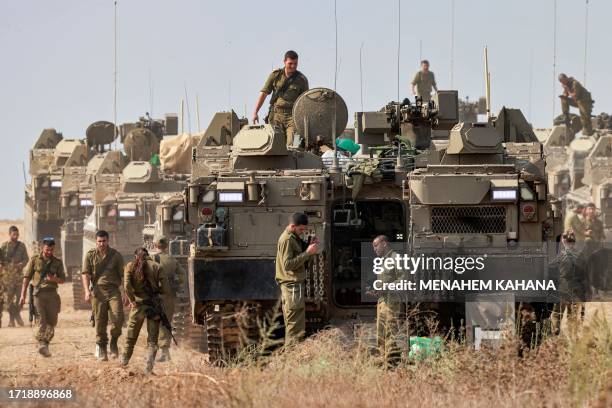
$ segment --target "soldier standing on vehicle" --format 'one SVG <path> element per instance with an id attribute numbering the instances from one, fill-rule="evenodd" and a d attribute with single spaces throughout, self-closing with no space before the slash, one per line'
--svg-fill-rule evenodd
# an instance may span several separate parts
<path id="1" fill-rule="evenodd" d="M 146 249 L 140 247 L 135 254 L 135 260 L 126 265 L 124 277 L 124 287 L 131 309 L 128 322 L 126 341 L 121 360 L 121 366 L 127 366 L 131 357 L 141 329 L 146 318 L 147 324 L 147 360 L 145 370 L 148 374 L 152 372 L 158 347 L 158 340 L 161 317 L 155 307 L 154 297 L 170 293 L 168 282 L 162 269 L 159 265 L 151 260 Z"/>
<path id="2" fill-rule="evenodd" d="M 376 324 L 377 332 L 377 342 L 380 354 L 384 361 L 386 366 L 396 365 L 401 359 L 401 351 L 397 345 L 397 337 L 399 333 L 400 323 L 400 318 L 403 304 L 399 299 L 388 292 L 379 292 L 379 296 L 377 306 L 377 320 Z M 390 248 L 388 236 L 380 235 L 373 240 L 373 248 L 376 256 L 386 259 L 390 258 L 395 260 L 397 253 Z M 395 266 L 389 268 L 385 267 L 383 271 L 377 278 L 384 283 L 389 283 L 402 280 L 402 276 Z"/>
<path id="3" fill-rule="evenodd" d="M 285 325 L 285 345 L 290 345 L 302 339 L 305 335 L 305 289 L 304 284 L 306 276 L 306 269 L 305 265 L 316 253 L 318 249 L 318 242 L 317 238 L 304 249 L 304 241 L 299 237 L 305 233 L 309 218 L 303 213 L 295 213 L 290 216 L 289 224 L 279 238 L 277 248 L 275 277 L 280 287 L 282 308 Z"/>
<path id="4" fill-rule="evenodd" d="M 61 307 L 61 301 L 57 291 L 58 285 L 64 283 L 65 275 L 62 261 L 54 256 L 55 242 L 53 238 L 43 238 L 43 243 L 42 252 L 32 257 L 24 270 L 20 299 L 19 303 L 21 308 L 25 303 L 26 299 L 26 292 L 30 283 L 32 286 L 34 303 L 37 311 L 39 328 L 35 336 L 38 343 L 38 351 L 43 357 L 51 357 L 48 346 L 54 335 L 54 330 L 58 321 L 58 317 Z"/>
<path id="5" fill-rule="evenodd" d="M 551 316 L 551 320 L 553 331 L 556 335 L 560 333 L 562 319 L 565 312 L 567 312 L 568 322 L 571 332 L 575 330 L 577 326 L 579 313 L 586 298 L 589 285 L 584 260 L 580 253 L 575 247 L 576 239 L 571 231 L 563 234 L 561 240 L 563 247 L 561 254 L 551 263 L 559 269 L 559 286 L 557 290 L 560 297 L 559 302 L 554 305 Z"/>
<path id="6" fill-rule="evenodd" d="M 25 325 L 20 315 L 20 308 L 18 304 L 22 280 L 23 269 L 29 259 L 25 244 L 19 241 L 19 229 L 15 226 L 9 227 L 9 235 L 10 239 L 2 244 L 0 250 L 3 255 L 1 260 L 3 272 L 2 277 L 2 283 L 0 283 L 4 289 L 3 300 L 7 307 L 9 314 L 9 322 L 8 327 L 15 327 L 15 322 L 20 326 Z M 0 302 L 0 322 L 2 315 L 2 302 Z"/>
<path id="7" fill-rule="evenodd" d="M 85 256 L 82 272 L 82 281 L 85 294 L 85 301 L 92 303 L 96 334 L 96 357 L 102 361 L 108 361 L 107 350 L 108 338 L 107 329 L 110 314 L 111 333 L 110 352 L 112 357 L 118 358 L 118 340 L 121 335 L 124 316 L 120 288 L 123 282 L 123 270 L 124 262 L 120 253 L 109 246 L 109 233 L 100 229 L 96 234 L 96 248 L 89 250 Z"/>
<path id="8" fill-rule="evenodd" d="M 567 74 L 561 73 L 558 78 L 563 87 L 563 94 L 560 96 L 562 113 L 564 114 L 566 123 L 569 123 L 569 114 L 570 106 L 574 107 L 578 107 L 582 126 L 582 135 L 589 136 L 593 134 L 593 130 L 591 116 L 594 102 L 590 93 L 576 80 L 572 77 L 567 77 Z"/>
<path id="9" fill-rule="evenodd" d="M 275 127 L 279 128 L 285 133 L 287 146 L 292 146 L 295 126 L 292 113 L 293 105 L 300 95 L 309 89 L 308 79 L 301 72 L 297 70 L 298 64 L 298 54 L 294 51 L 290 50 L 285 53 L 284 60 L 284 68 L 280 68 L 273 71 L 267 79 L 263 87 L 257 100 L 252 119 L 252 123 L 255 124 L 259 121 L 258 113 L 268 95 L 272 93 L 269 112 L 264 121 Z"/>
<path id="10" fill-rule="evenodd" d="M 411 83 L 412 87 L 412 93 L 416 96 L 421 97 L 423 102 L 426 103 L 431 100 L 431 95 L 432 89 L 436 92 L 438 91 L 434 73 L 429 70 L 429 60 L 421 60 L 421 69 L 415 75 Z"/>
<path id="11" fill-rule="evenodd" d="M 184 283 L 185 271 L 176 259 L 168 253 L 168 241 L 166 237 L 160 237 L 156 243 L 156 247 L 160 252 L 153 256 L 154 261 L 161 267 L 168 281 L 169 287 L 169 291 L 162 296 L 167 316 L 171 321 L 174 314 L 176 296 Z M 160 329 L 159 344 L 161 351 L 161 355 L 157 362 L 170 361 L 170 352 L 171 338 L 170 334 L 166 328 L 162 326 Z"/>

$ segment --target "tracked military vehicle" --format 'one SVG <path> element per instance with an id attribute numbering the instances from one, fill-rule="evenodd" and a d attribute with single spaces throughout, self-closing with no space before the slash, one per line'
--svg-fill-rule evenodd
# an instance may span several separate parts
<path id="1" fill-rule="evenodd" d="M 60 206 L 60 199 L 62 184 L 62 169 L 65 164 L 79 159 L 81 142 L 73 140 L 64 140 L 63 136 L 54 129 L 44 129 L 30 152 L 29 165 L 29 173 L 32 181 L 25 186 L 24 237 L 25 242 L 31 252 L 36 251 L 42 238 L 49 236 L 55 237 L 58 243 L 63 222 Z M 57 248 L 59 254 L 62 248 Z"/>
<path id="2" fill-rule="evenodd" d="M 309 235 L 317 235 L 324 248 L 311 265 L 306 285 L 308 330 L 313 331 L 335 320 L 374 318 L 374 304 L 362 305 L 359 298 L 360 281 L 358 260 L 350 273 L 349 266 L 336 264 L 338 259 L 355 260 L 351 252 L 357 243 L 372 239 L 376 234 L 407 230 L 406 207 L 402 202 L 402 186 L 407 173 L 415 166 L 412 144 L 420 149 L 432 149 L 431 132 L 441 139 L 450 126 L 436 128 L 446 120 L 435 104 L 414 104 L 406 101 L 389 103 L 381 112 L 357 113 L 356 128 L 364 155 L 341 168 L 334 163 L 329 170 L 319 156 L 311 152 L 286 147 L 284 135 L 269 125 L 245 125 L 233 138 L 231 145 L 212 146 L 201 143 L 194 151 L 192 178 L 188 191 L 189 210 L 187 219 L 196 229 L 194 246 L 189 261 L 189 282 L 195 321 L 206 326 L 209 354 L 213 360 L 239 348 L 245 339 L 254 341 L 260 333 L 256 321 L 277 304 L 278 288 L 274 279 L 274 261 L 278 237 L 285 227 L 290 214 L 299 210 L 309 215 Z M 348 117 L 346 106 L 340 96 L 328 89 L 316 88 L 304 93 L 294 108 L 296 124 L 304 145 L 315 149 L 323 145 L 332 146 L 332 140 L 344 131 Z M 357 208 L 362 220 L 348 216 L 351 208 Z M 347 227 L 362 226 L 353 236 L 346 234 Z M 456 122 L 457 114 L 456 105 L 446 113 Z M 391 140 L 395 132 L 404 136 L 403 140 Z M 345 176 L 352 180 L 345 185 Z"/>

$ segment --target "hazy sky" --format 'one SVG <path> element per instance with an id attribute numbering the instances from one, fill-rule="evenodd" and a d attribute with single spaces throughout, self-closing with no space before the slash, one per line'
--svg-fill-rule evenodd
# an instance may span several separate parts
<path id="1" fill-rule="evenodd" d="M 118 0 L 118 122 L 131 121 L 148 110 L 161 117 L 166 112 L 177 112 L 186 89 L 190 100 L 191 128 L 196 131 L 195 94 L 199 93 L 202 127 L 206 125 L 214 112 L 232 107 L 240 114 L 251 115 L 256 96 L 270 70 L 281 65 L 283 52 L 294 48 L 300 55 L 300 70 L 307 75 L 311 86 L 334 87 L 335 47 L 333 1 L 283 2 L 276 1 Z M 22 162 L 28 163 L 28 151 L 44 127 L 54 127 L 67 138 L 82 138 L 87 125 L 97 120 L 113 120 L 113 0 L 1 0 L 0 5 L 1 92 L 0 111 L 4 147 L 0 153 L 0 169 L 5 193 L 0 218 L 23 217 L 23 187 Z M 521 108 L 538 128 L 551 124 L 553 97 L 553 0 L 455 0 L 455 21 L 453 87 L 474 100 L 484 93 L 482 62 L 483 45 L 488 44 L 494 112 L 503 105 Z M 363 109 L 374 110 L 397 98 L 398 1 L 338 0 L 338 64 L 337 91 L 345 98 L 350 112 L 361 110 L 359 52 L 363 43 Z M 400 95 L 409 96 L 409 82 L 418 66 L 419 56 L 429 59 L 440 89 L 451 89 L 451 0 L 401 1 Z M 608 0 L 590 0 L 589 11 L 587 87 L 594 94 L 595 112 L 612 111 L 612 85 L 610 49 L 612 2 Z M 583 81 L 584 68 L 585 0 L 557 0 L 557 72 L 566 72 Z"/>

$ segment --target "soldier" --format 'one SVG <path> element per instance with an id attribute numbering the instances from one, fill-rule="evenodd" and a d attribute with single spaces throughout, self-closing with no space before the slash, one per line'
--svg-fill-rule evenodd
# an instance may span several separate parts
<path id="1" fill-rule="evenodd" d="M 21 286 L 23 269 L 29 259 L 26 247 L 19 239 L 19 229 L 15 226 L 9 227 L 9 241 L 4 242 L 0 249 L 2 253 L 3 280 L 2 285 L 4 289 L 4 302 L 7 306 L 9 314 L 9 322 L 8 327 L 15 327 L 15 322 L 20 326 L 25 325 L 20 315 L 20 309 L 18 305 L 19 297 Z M 0 321 L 2 316 L 2 309 L 0 304 Z"/>
<path id="2" fill-rule="evenodd" d="M 174 314 L 175 304 L 175 300 L 178 292 L 184 283 L 185 272 L 181 265 L 168 252 L 168 241 L 166 237 L 160 237 L 156 243 L 156 247 L 160 252 L 153 257 L 156 263 L 160 265 L 168 281 L 170 291 L 162 296 L 165 311 L 170 321 Z M 169 350 L 171 342 L 171 338 L 170 334 L 166 328 L 162 326 L 160 334 L 159 343 L 162 352 L 158 362 L 170 361 L 170 354 Z"/>
<path id="3" fill-rule="evenodd" d="M 582 204 L 577 204 L 572 213 L 568 214 L 565 219 L 564 226 L 564 231 L 571 231 L 574 235 L 577 242 L 583 242 L 585 237 L 584 232 L 585 234 L 584 214 L 585 206 Z"/>
<path id="4" fill-rule="evenodd" d="M 605 237 L 604 227 L 602 222 L 597 215 L 597 209 L 594 203 L 589 203 L 586 207 L 584 214 L 584 228 L 585 250 L 587 255 L 591 254 L 600 248 Z"/>
<path id="5" fill-rule="evenodd" d="M 589 91 L 588 91 L 576 80 L 572 77 L 567 77 L 567 74 L 561 73 L 558 78 L 563 87 L 563 94 L 560 95 L 562 112 L 565 116 L 566 123 L 569 122 L 569 112 L 570 106 L 577 107 L 578 106 L 582 125 L 582 135 L 589 136 L 593 134 L 591 115 L 594 102 Z"/>
<path id="6" fill-rule="evenodd" d="M 140 248 L 135 252 L 135 260 L 126 265 L 123 284 L 131 309 L 128 322 L 126 343 L 121 360 L 121 366 L 127 366 L 132 355 L 141 328 L 145 319 L 147 320 L 147 361 L 145 370 L 148 374 L 152 372 L 158 347 L 158 341 L 160 322 L 159 312 L 154 308 L 153 297 L 168 294 L 170 290 L 164 273 L 160 266 L 151 260 L 146 249 Z"/>
<path id="7" fill-rule="evenodd" d="M 118 340 L 121 335 L 124 318 L 122 299 L 120 290 L 123 280 L 123 270 L 124 262 L 121 254 L 109 246 L 109 233 L 100 229 L 96 234 L 96 248 L 89 250 L 85 256 L 82 272 L 82 281 L 85 294 L 85 301 L 92 303 L 96 334 L 96 357 L 102 361 L 108 361 L 107 350 L 108 339 L 107 330 L 108 321 L 110 316 L 111 324 L 110 335 L 111 333 L 110 352 L 112 357 L 118 358 Z"/>
<path id="8" fill-rule="evenodd" d="M 37 311 L 39 328 L 35 336 L 38 343 L 38 351 L 43 357 L 51 357 L 48 346 L 54 335 L 54 330 L 58 320 L 58 316 L 61 306 L 61 301 L 57 292 L 58 284 L 64 283 L 65 275 L 62 261 L 54 256 L 55 242 L 53 238 L 43 238 L 43 243 L 42 252 L 32 257 L 24 270 L 20 301 L 19 302 L 21 308 L 25 303 L 27 289 L 31 282 L 33 288 L 34 302 Z"/>
<path id="9" fill-rule="evenodd" d="M 434 73 L 429 70 L 429 60 L 421 60 L 421 70 L 416 73 L 411 83 L 412 85 L 412 91 L 413 95 L 421 97 L 423 102 L 426 103 L 431 100 L 431 94 L 432 88 L 436 92 L 438 91 Z"/>
<path id="10" fill-rule="evenodd" d="M 552 328 L 555 334 L 560 334 L 561 321 L 564 313 L 566 310 L 570 329 L 574 330 L 577 326 L 579 310 L 581 310 L 582 304 L 586 299 L 587 291 L 589 287 L 588 278 L 586 275 L 584 260 L 579 251 L 575 248 L 576 238 L 572 232 L 567 232 L 562 235 L 561 241 L 563 246 L 562 252 L 552 264 L 558 268 L 559 272 L 559 283 L 558 292 L 560 296 L 560 302 L 554 305 L 551 317 Z"/>
<path id="11" fill-rule="evenodd" d="M 286 135 L 286 140 L 287 146 L 292 146 L 295 126 L 292 111 L 294 103 L 300 95 L 309 89 L 308 79 L 301 72 L 297 70 L 298 62 L 298 54 L 294 51 L 290 50 L 285 53 L 284 62 L 284 68 L 280 68 L 273 71 L 267 79 L 261 91 L 256 104 L 251 123 L 255 124 L 259 122 L 258 113 L 267 96 L 272 93 L 270 101 L 270 110 L 264 121 L 272 125 L 281 129 Z"/>
<path id="12" fill-rule="evenodd" d="M 285 325 L 285 344 L 288 345 L 297 342 L 305 336 L 305 291 L 304 284 L 306 276 L 306 269 L 305 265 L 316 253 L 318 249 L 318 242 L 317 238 L 303 250 L 304 241 L 300 237 L 306 230 L 308 223 L 308 217 L 303 213 L 293 213 L 289 219 L 289 224 L 279 238 L 277 248 L 275 277 L 281 289 L 281 296 L 282 308 Z"/>
<path id="13" fill-rule="evenodd" d="M 386 366 L 395 365 L 401 360 L 401 351 L 397 346 L 397 336 L 399 333 L 399 320 L 402 309 L 402 302 L 397 299 L 392 297 L 389 293 L 383 293 L 379 297 L 377 305 L 377 342 L 380 354 L 383 358 Z M 373 248 L 375 253 L 378 257 L 395 259 L 397 254 L 389 247 L 389 239 L 384 235 L 379 235 L 373 241 Z M 377 278 L 384 283 L 389 283 L 401 280 L 402 276 L 395 267 L 386 268 Z"/>

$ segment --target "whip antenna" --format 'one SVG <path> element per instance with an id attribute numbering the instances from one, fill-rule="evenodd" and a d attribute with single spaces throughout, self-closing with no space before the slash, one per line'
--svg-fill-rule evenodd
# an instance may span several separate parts
<path id="1" fill-rule="evenodd" d="M 584 44 L 584 60 L 583 79 L 583 83 L 586 87 L 587 77 L 587 56 L 588 34 L 588 16 L 589 0 L 586 0 L 585 5 L 585 23 Z"/>
<path id="2" fill-rule="evenodd" d="M 557 0 L 553 0 L 553 75 L 552 98 L 552 115 L 554 120 L 555 116 L 556 100 L 556 84 L 557 80 L 556 76 L 556 63 L 557 41 Z"/>

